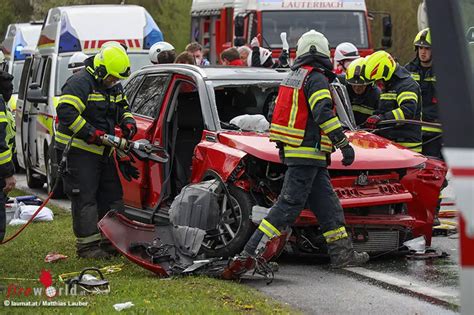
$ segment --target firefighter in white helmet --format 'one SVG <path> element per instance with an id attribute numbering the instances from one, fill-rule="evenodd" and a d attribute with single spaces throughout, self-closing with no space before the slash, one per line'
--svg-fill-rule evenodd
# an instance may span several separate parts
<path id="1" fill-rule="evenodd" d="M 334 56 L 335 70 L 336 74 L 344 74 L 349 66 L 351 62 L 360 57 L 357 47 L 351 43 L 347 42 L 343 42 L 336 47 Z"/>
<path id="2" fill-rule="evenodd" d="M 72 73 L 75 73 L 79 71 L 85 67 L 84 61 L 89 57 L 90 56 L 88 56 L 82 52 L 77 52 L 73 54 L 69 60 L 68 65 L 68 70 L 72 71 Z"/>
<path id="3" fill-rule="evenodd" d="M 149 55 L 150 61 L 154 64 L 167 64 L 174 63 L 174 62 L 176 58 L 176 54 L 174 46 L 167 42 L 163 41 L 159 42 L 158 42 L 151 46 L 149 50 Z"/>
<path id="4" fill-rule="evenodd" d="M 342 165 L 347 166 L 352 164 L 355 158 L 355 153 L 344 132 L 341 124 L 334 112 L 334 107 L 328 83 L 334 79 L 328 41 L 324 35 L 312 29 L 301 36 L 297 44 L 296 59 L 290 73 L 281 83 L 270 127 L 270 140 L 277 143 L 282 161 L 288 168 L 285 175 L 282 191 L 277 200 L 245 246 L 243 252 L 234 258 L 222 275 L 224 279 L 234 279 L 246 272 L 255 268 L 260 273 L 260 268 L 282 250 L 287 238 L 285 229 L 293 223 L 307 204 L 317 217 L 323 237 L 325 238 L 332 266 L 336 268 L 363 264 L 369 260 L 368 253 L 356 253 L 345 227 L 345 221 L 343 209 L 332 187 L 327 167 L 329 158 L 334 146 L 342 151 Z"/>

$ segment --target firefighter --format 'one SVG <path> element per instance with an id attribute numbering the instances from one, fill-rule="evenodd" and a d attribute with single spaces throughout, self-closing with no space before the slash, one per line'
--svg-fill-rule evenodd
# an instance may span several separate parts
<path id="1" fill-rule="evenodd" d="M 344 74 L 351 62 L 360 57 L 357 47 L 351 43 L 347 42 L 343 42 L 336 47 L 334 56 L 335 66 L 336 67 L 335 72 L 337 74 Z"/>
<path id="2" fill-rule="evenodd" d="M 174 46 L 167 42 L 161 41 L 162 42 L 158 42 L 151 46 L 149 50 L 149 55 L 150 61 L 154 64 L 170 64 L 174 63 L 176 58 L 176 54 Z"/>
<path id="3" fill-rule="evenodd" d="M 77 52 L 73 54 L 69 60 L 68 65 L 68 70 L 69 70 L 73 73 L 75 73 L 79 71 L 85 67 L 84 62 L 88 57 L 87 55 L 82 52 Z"/>
<path id="4" fill-rule="evenodd" d="M 232 279 L 270 259 L 279 251 L 285 234 L 283 230 L 294 221 L 307 204 L 317 217 L 328 248 L 332 266 L 336 268 L 362 264 L 368 261 L 369 257 L 367 253 L 358 253 L 353 249 L 352 242 L 346 230 L 343 210 L 331 184 L 327 168 L 329 155 L 333 150 L 333 144 L 343 152 L 342 164 L 346 166 L 353 164 L 355 156 L 354 151 L 343 131 L 340 121 L 334 113 L 334 108 L 329 88 L 329 82 L 335 78 L 333 74 L 328 41 L 324 35 L 312 29 L 301 36 L 297 43 L 296 59 L 291 72 L 282 82 L 279 91 L 270 129 L 270 139 L 277 142 L 284 162 L 288 167 L 285 176 L 282 191 L 277 201 L 247 243 L 242 253 L 232 259 L 222 277 Z"/>
<path id="5" fill-rule="evenodd" d="M 411 73 L 413 79 L 419 83 L 421 89 L 422 101 L 422 121 L 440 123 L 438 100 L 436 93 L 436 78 L 433 70 L 432 63 L 431 37 L 429 27 L 418 33 L 414 40 L 414 45 L 416 57 L 404 67 Z M 431 156 L 443 159 L 441 150 L 442 146 L 442 130 L 439 128 L 422 126 L 422 138 L 423 142 L 422 151 L 423 155 Z"/>
<path id="6" fill-rule="evenodd" d="M 407 119 L 414 120 L 421 120 L 421 115 L 422 105 L 420 101 L 420 90 L 419 86 L 406 69 L 395 62 L 391 55 L 384 51 L 378 51 L 367 57 L 366 57 L 364 77 L 368 80 L 383 84 L 383 88 L 380 97 L 379 107 L 375 113 L 366 120 L 365 124 L 368 129 L 376 129 L 378 124 L 382 121 L 387 120 L 396 120 L 402 122 Z M 405 123 L 394 125 L 390 128 L 377 132 L 382 136 L 390 140 L 417 152 L 421 152 L 422 137 L 420 125 Z"/>
<path id="7" fill-rule="evenodd" d="M 56 148 L 61 151 L 71 144 L 67 157 L 67 167 L 62 170 L 64 189 L 71 201 L 73 225 L 73 230 L 76 237 L 77 255 L 83 258 L 108 258 L 113 252 L 109 242 L 102 239 L 97 226 L 98 221 L 111 209 L 121 210 L 123 206 L 121 186 L 112 149 L 102 145 L 103 134 L 115 134 L 114 128 L 119 125 L 125 137 L 131 139 L 136 133 L 136 124 L 131 113 L 119 80 L 127 79 L 130 74 L 130 60 L 124 48 L 116 45 L 106 45 L 98 54 L 85 60 L 85 68 L 69 78 L 63 87 L 57 110 L 59 125 L 55 136 Z M 127 156 L 119 158 L 117 154 L 118 167 L 125 179 L 138 178 L 138 171 Z"/>
<path id="8" fill-rule="evenodd" d="M 365 62 L 365 58 L 357 58 L 348 67 L 345 76 L 345 83 L 347 88 L 357 126 L 364 124 L 368 117 L 372 116 L 378 107 L 378 105 L 380 94 L 380 89 L 372 82 L 366 80 L 362 74 L 363 69 Z"/>
<path id="9" fill-rule="evenodd" d="M 11 140 L 15 135 L 10 125 L 10 121 L 7 116 L 8 114 L 7 103 L 12 93 L 13 87 L 12 81 L 13 77 L 9 74 L 3 71 L 0 71 L 0 186 L 0 242 L 2 241 L 5 235 L 6 225 L 6 212 L 5 208 L 6 198 L 6 194 L 12 190 L 15 186 L 16 182 L 14 175 L 14 165 L 12 159 L 12 151 Z"/>

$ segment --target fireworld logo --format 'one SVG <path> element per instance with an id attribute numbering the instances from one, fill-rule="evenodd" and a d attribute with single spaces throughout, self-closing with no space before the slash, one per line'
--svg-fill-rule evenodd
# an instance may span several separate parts
<path id="1" fill-rule="evenodd" d="M 51 272 L 48 270 L 43 269 L 40 274 L 38 281 L 41 283 L 42 287 L 22 287 L 12 283 L 8 285 L 6 296 L 7 299 L 25 297 L 37 297 L 46 296 L 50 300 L 58 296 L 64 296 L 79 295 L 75 286 L 71 288 L 67 285 L 62 288 L 57 289 L 53 285 L 53 278 Z M 84 291 L 80 293 L 83 295 Z"/>

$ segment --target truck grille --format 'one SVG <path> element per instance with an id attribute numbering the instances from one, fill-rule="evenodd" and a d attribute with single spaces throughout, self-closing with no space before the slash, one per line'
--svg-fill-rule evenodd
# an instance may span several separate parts
<path id="1" fill-rule="evenodd" d="M 389 231 L 367 230 L 368 240 L 364 242 L 360 242 L 354 241 L 353 244 L 354 249 L 359 252 L 364 251 L 369 253 L 378 252 L 384 252 L 388 251 L 395 250 L 399 247 L 399 231 L 393 230 Z"/>

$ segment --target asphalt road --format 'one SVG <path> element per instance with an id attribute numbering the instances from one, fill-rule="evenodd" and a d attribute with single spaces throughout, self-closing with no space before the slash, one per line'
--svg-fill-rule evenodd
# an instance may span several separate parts
<path id="1" fill-rule="evenodd" d="M 280 270 L 276 273 L 274 281 L 269 285 L 262 279 L 255 278 L 243 279 L 242 282 L 253 287 L 278 300 L 288 304 L 308 314 L 416 314 L 457 314 L 453 309 L 459 302 L 459 291 L 458 276 L 459 272 L 458 255 L 458 241 L 455 235 L 448 237 L 433 237 L 432 247 L 444 251 L 451 256 L 443 259 L 423 260 L 410 260 L 403 257 L 382 257 L 371 262 L 363 268 L 357 268 L 350 270 L 335 271 L 316 259 L 292 257 L 288 256 L 280 258 L 279 263 Z M 17 188 L 31 191 L 42 198 L 47 198 L 45 189 L 28 190 L 26 183 L 25 176 L 21 174 L 17 176 Z M 66 209 L 70 209 L 70 202 L 66 200 L 53 200 L 52 202 Z"/>

